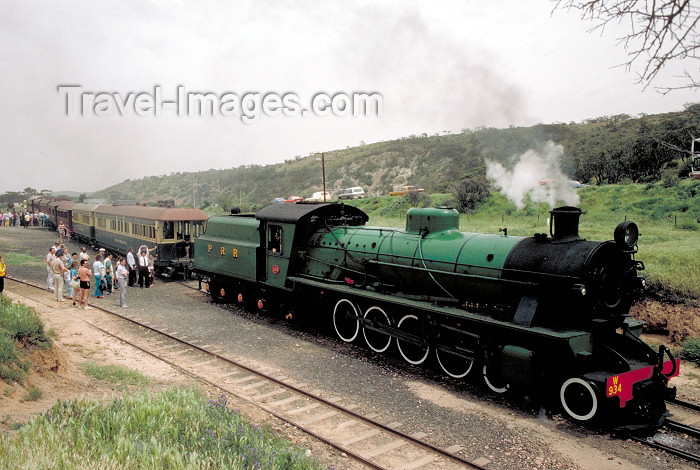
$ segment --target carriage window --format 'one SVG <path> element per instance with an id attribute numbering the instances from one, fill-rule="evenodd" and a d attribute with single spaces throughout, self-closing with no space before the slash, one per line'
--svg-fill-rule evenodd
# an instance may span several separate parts
<path id="1" fill-rule="evenodd" d="M 268 253 L 282 253 L 282 231 L 281 226 L 277 225 L 270 225 L 268 228 Z"/>
<path id="2" fill-rule="evenodd" d="M 177 224 L 177 239 L 181 240 L 183 239 L 184 227 L 184 222 L 180 221 L 178 221 Z"/>
<path id="3" fill-rule="evenodd" d="M 200 221 L 194 223 L 193 232 L 194 230 L 194 235 L 195 237 L 199 237 L 203 232 L 204 223 Z"/>
<path id="4" fill-rule="evenodd" d="M 172 221 L 164 221 L 163 224 L 163 238 L 167 239 L 171 239 L 174 238 L 174 222 Z"/>

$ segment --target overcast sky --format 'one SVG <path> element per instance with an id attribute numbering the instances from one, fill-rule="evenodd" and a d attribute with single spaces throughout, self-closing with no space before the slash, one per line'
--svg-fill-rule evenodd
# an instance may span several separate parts
<path id="1" fill-rule="evenodd" d="M 52 2 L 0 0 L 0 192 L 31 188 L 87 192 L 145 176 L 281 162 L 292 157 L 422 133 L 460 132 L 462 128 L 527 126 L 542 122 L 567 122 L 614 114 L 658 113 L 682 110 L 684 103 L 700 100 L 694 91 L 677 91 L 665 96 L 635 83 L 636 76 L 617 66 L 627 60 L 616 40 L 623 30 L 608 29 L 604 35 L 587 32 L 592 25 L 581 21 L 576 12 L 552 11 L 553 4 L 546 0 L 345 1 L 341 2 L 284 1 Z M 380 117 L 371 112 L 366 116 L 301 113 L 319 92 L 329 95 L 363 93 L 381 96 Z M 199 92 L 217 97 L 213 113 L 164 103 Z M 697 68 L 697 63 L 685 63 L 664 71 L 664 78 Z M 246 123 L 232 98 L 234 94 L 256 119 Z M 256 96 L 273 96 L 267 116 Z"/>

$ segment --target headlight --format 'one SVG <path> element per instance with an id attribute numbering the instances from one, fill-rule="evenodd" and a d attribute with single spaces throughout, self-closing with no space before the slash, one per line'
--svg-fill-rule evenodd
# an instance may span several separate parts
<path id="1" fill-rule="evenodd" d="M 617 244 L 625 248 L 631 249 L 636 245 L 639 237 L 639 232 L 638 228 L 636 224 L 632 222 L 623 222 L 618 225 L 615 230 L 614 235 L 614 239 Z"/>

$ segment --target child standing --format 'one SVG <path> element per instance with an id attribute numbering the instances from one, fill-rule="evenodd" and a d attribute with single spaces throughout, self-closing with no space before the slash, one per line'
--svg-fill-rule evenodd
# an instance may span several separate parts
<path id="1" fill-rule="evenodd" d="M 78 287 L 71 286 L 72 291 L 73 291 L 71 296 L 73 300 L 73 306 L 76 306 L 78 301 L 78 297 L 80 293 L 79 281 L 78 272 L 78 261 L 72 261 L 69 268 L 70 282 L 69 284 L 74 281 L 78 281 Z"/>

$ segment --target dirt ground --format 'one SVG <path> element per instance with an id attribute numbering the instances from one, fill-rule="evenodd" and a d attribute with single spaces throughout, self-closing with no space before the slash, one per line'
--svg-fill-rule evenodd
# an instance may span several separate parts
<path id="1" fill-rule="evenodd" d="M 666 304 L 649 300 L 636 303 L 632 308 L 630 313 L 639 319 L 647 322 L 647 328 L 650 332 L 668 334 L 667 343 L 677 344 L 689 337 L 700 337 L 700 309 L 684 305 L 680 305 Z"/>
<path id="2" fill-rule="evenodd" d="M 27 422 L 34 416 L 51 408 L 58 400 L 81 399 L 102 400 L 128 393 L 147 390 L 156 392 L 177 386 L 196 386 L 214 398 L 221 392 L 195 381 L 190 377 L 123 342 L 104 334 L 79 319 L 80 311 L 68 302 L 59 305 L 53 301 L 53 294 L 48 292 L 38 294 L 35 301 L 14 293 L 6 285 L 4 294 L 14 300 L 34 308 L 44 319 L 47 329 L 53 328 L 57 335 L 54 348 L 47 351 L 38 350 L 26 351 L 34 366 L 31 376 L 24 384 L 6 384 L 0 380 L 0 432 L 11 431 L 16 424 Z M 243 412 L 255 423 L 267 425 L 296 444 L 305 447 L 307 452 L 325 462 L 332 468 L 354 470 L 362 468 L 337 451 L 316 442 L 297 429 L 244 402 L 229 398 L 229 405 Z M 90 361 L 103 365 L 115 364 L 137 370 L 149 377 L 151 384 L 139 387 L 114 384 L 91 378 L 84 373 L 83 365 Z M 39 400 L 29 401 L 24 398 L 32 387 L 39 387 L 43 393 Z"/>

